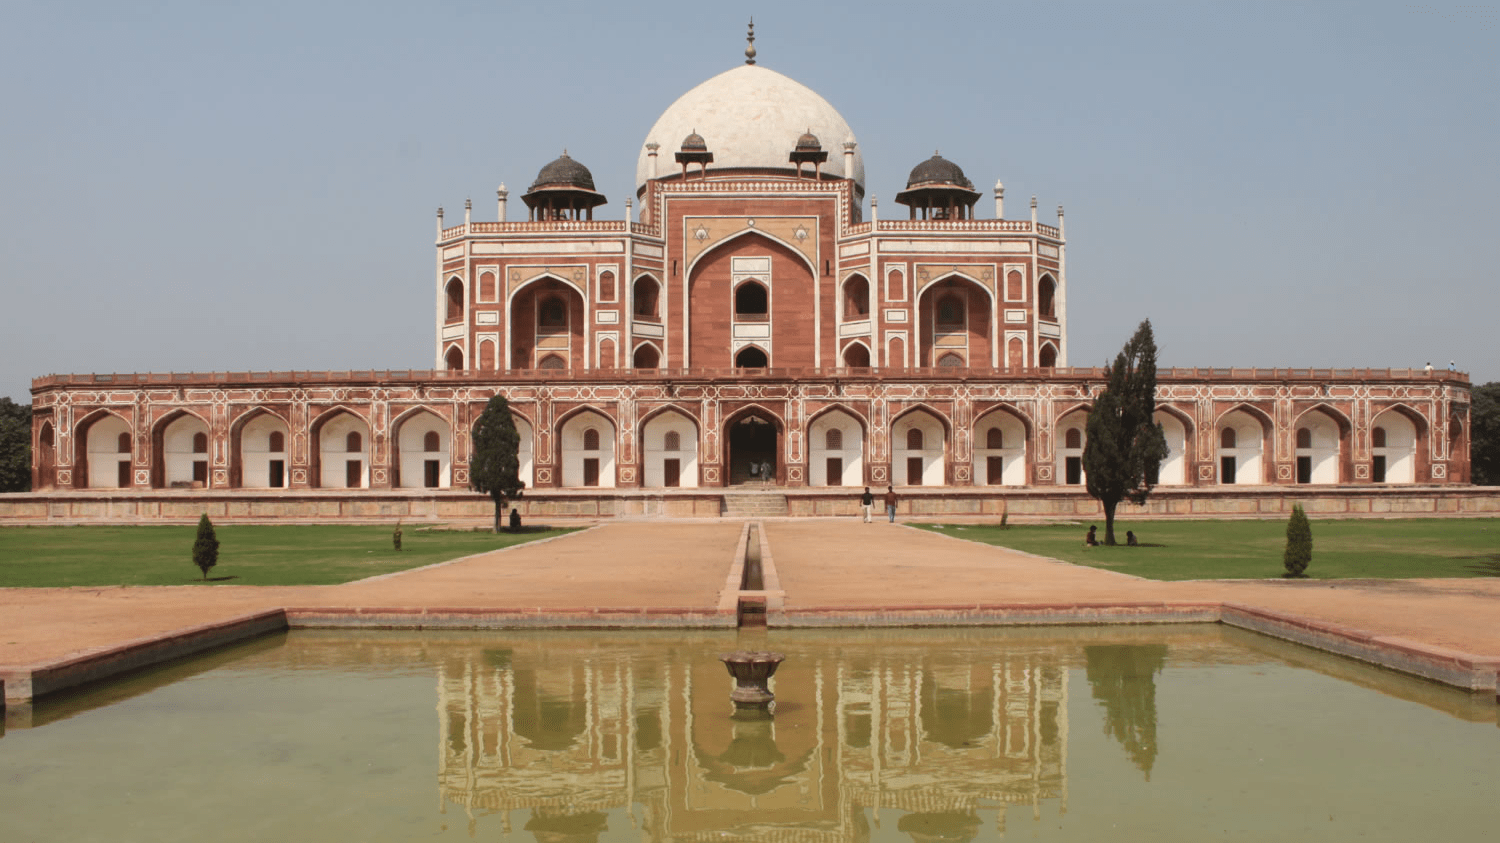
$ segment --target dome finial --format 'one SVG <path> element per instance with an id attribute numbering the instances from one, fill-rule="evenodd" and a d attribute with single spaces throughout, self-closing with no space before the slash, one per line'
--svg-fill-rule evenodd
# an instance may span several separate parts
<path id="1" fill-rule="evenodd" d="M 755 38 L 754 31 L 753 16 L 749 23 L 748 33 L 747 37 L 748 43 L 745 53 L 747 65 L 755 65 L 756 51 L 754 45 Z"/>

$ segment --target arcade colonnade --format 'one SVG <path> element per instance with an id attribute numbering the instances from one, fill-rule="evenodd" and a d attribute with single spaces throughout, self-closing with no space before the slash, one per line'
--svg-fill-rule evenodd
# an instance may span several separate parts
<path id="1" fill-rule="evenodd" d="M 1102 370 L 1047 370 L 1025 378 L 980 377 L 973 370 L 929 369 L 878 378 L 831 369 L 793 378 L 772 370 L 734 379 L 613 372 L 617 379 L 506 382 L 469 373 L 397 373 L 407 382 L 396 384 L 389 373 L 286 373 L 281 383 L 235 384 L 235 375 L 56 376 L 38 381 L 33 393 L 36 489 L 465 489 L 471 426 L 491 396 L 502 392 L 511 402 L 520 436 L 522 476 L 531 489 L 731 487 L 748 481 L 786 487 L 861 486 L 1010 487 L 1082 485 L 1087 413 L 1105 378 Z M 1465 483 L 1468 479 L 1468 388 L 1461 376 L 1398 371 L 1377 380 L 1365 369 L 1344 383 L 1319 376 L 1241 370 L 1228 377 L 1202 377 L 1193 370 L 1166 370 L 1160 379 L 1157 417 L 1171 449 L 1157 480 L 1165 486 Z M 153 386 L 166 377 L 179 386 Z"/>

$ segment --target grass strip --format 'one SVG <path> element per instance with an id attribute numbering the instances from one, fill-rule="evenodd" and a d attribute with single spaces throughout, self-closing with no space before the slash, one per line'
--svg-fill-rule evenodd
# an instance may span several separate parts
<path id="1" fill-rule="evenodd" d="M 1241 579 L 1281 578 L 1286 520 L 1184 521 L 1116 521 L 1117 546 L 1084 547 L 1083 540 L 1089 523 L 1097 523 L 1103 540 L 1103 520 L 1080 524 L 1011 526 L 963 524 L 919 524 L 915 526 L 970 540 L 1156 580 Z M 1318 520 L 1312 515 L 1313 557 L 1306 573 L 1310 579 L 1382 578 L 1389 579 L 1500 576 L 1500 519 Z M 1133 530 L 1142 544 L 1137 547 L 1124 546 L 1127 530 Z"/>
<path id="2" fill-rule="evenodd" d="M 395 552 L 392 545 L 392 525 L 215 525 L 220 545 L 218 565 L 210 571 L 206 583 L 191 559 L 196 526 L 53 526 L 0 528 L 0 587 L 227 584 L 264 586 L 336 584 L 426 565 L 568 533 L 574 529 L 529 528 L 519 534 L 403 528 L 403 550 Z"/>

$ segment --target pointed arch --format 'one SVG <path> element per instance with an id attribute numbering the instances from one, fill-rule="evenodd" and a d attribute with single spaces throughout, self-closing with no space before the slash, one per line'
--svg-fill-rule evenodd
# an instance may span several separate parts
<path id="1" fill-rule="evenodd" d="M 1030 419 L 1015 406 L 1001 404 L 984 411 L 973 423 L 973 481 L 975 485 L 1025 486 L 1031 483 L 1028 455 L 1032 449 L 1033 428 Z"/>
<path id="2" fill-rule="evenodd" d="M 37 430 L 34 450 L 35 458 L 33 463 L 35 467 L 32 479 L 32 489 L 38 491 L 55 489 L 56 446 L 57 438 L 55 427 L 50 418 L 42 421 Z"/>
<path id="3" fill-rule="evenodd" d="M 557 427 L 559 434 L 556 438 L 558 452 L 557 457 L 562 473 L 562 485 L 566 487 L 589 487 L 612 488 L 616 485 L 616 456 L 617 426 L 613 418 L 601 409 L 589 404 L 574 409 L 559 419 Z"/>
<path id="4" fill-rule="evenodd" d="M 1038 278 L 1037 305 L 1037 312 L 1040 317 L 1052 320 L 1057 320 L 1056 299 L 1057 282 L 1050 272 L 1045 272 Z"/>
<path id="5" fill-rule="evenodd" d="M 347 405 L 339 404 L 327 408 L 316 417 L 309 426 L 311 444 L 309 451 L 311 465 L 309 479 L 318 488 L 368 488 L 371 439 L 369 422 L 363 415 Z M 348 448 L 349 433 L 358 433 L 360 437 L 359 450 L 350 452 Z"/>
<path id="6" fill-rule="evenodd" d="M 449 279 L 444 288 L 446 305 L 444 322 L 451 323 L 462 321 L 464 310 L 464 285 L 459 276 L 455 275 Z"/>
<path id="7" fill-rule="evenodd" d="M 922 285 L 917 294 L 917 325 L 918 337 L 916 366 L 938 366 L 955 358 L 968 366 L 998 366 L 999 340 L 996 323 L 996 300 L 994 292 L 981 282 L 960 271 L 952 271 Z"/>
<path id="8" fill-rule="evenodd" d="M 230 425 L 229 446 L 230 453 L 229 482 L 231 488 L 286 488 L 290 467 L 286 449 L 290 436 L 290 425 L 282 415 L 264 407 L 254 407 L 238 416 Z M 279 434 L 281 438 L 277 448 L 273 438 Z"/>
<path id="9" fill-rule="evenodd" d="M 1054 428 L 1054 449 L 1055 483 L 1059 485 L 1086 485 L 1086 473 L 1083 466 L 1083 452 L 1087 442 L 1086 429 L 1087 418 L 1092 408 L 1091 404 L 1085 402 L 1073 405 L 1058 415 Z"/>
<path id="10" fill-rule="evenodd" d="M 155 488 L 208 488 L 212 485 L 210 469 L 211 458 L 207 446 L 211 428 L 205 418 L 186 408 L 178 408 L 158 419 L 152 427 L 151 485 Z M 200 452 L 195 447 L 195 440 L 201 434 L 204 450 Z"/>
<path id="11" fill-rule="evenodd" d="M 750 344 L 742 347 L 735 353 L 734 366 L 739 369 L 762 369 L 770 367 L 770 358 L 766 350 L 757 344 Z"/>
<path id="12" fill-rule="evenodd" d="M 1298 413 L 1292 424 L 1294 467 L 1293 481 L 1298 484 L 1330 484 L 1347 482 L 1352 475 L 1352 422 L 1344 413 L 1325 403 L 1319 403 Z"/>
<path id="13" fill-rule="evenodd" d="M 513 369 L 544 368 L 541 362 L 554 355 L 563 365 L 559 367 L 554 364 L 546 368 L 579 368 L 589 355 L 584 338 L 584 322 L 586 291 L 578 283 L 551 273 L 543 273 L 525 281 L 509 292 L 506 298 L 509 330 L 507 338 L 507 365 Z"/>
<path id="14" fill-rule="evenodd" d="M 641 273 L 633 283 L 633 304 L 632 313 L 634 319 L 642 321 L 661 321 L 660 306 L 661 283 L 650 273 Z"/>
<path id="15" fill-rule="evenodd" d="M 1055 368 L 1057 364 L 1058 354 L 1057 348 L 1051 341 L 1044 341 L 1039 345 L 1038 356 L 1038 366 L 1041 368 Z"/>
<path id="16" fill-rule="evenodd" d="M 445 353 L 444 358 L 445 370 L 452 372 L 462 371 L 464 368 L 464 355 L 461 346 L 457 344 L 452 344 Z"/>
<path id="17" fill-rule="evenodd" d="M 751 466 L 769 465 L 774 478 L 783 478 L 785 461 L 784 451 L 785 421 L 780 414 L 760 403 L 752 403 L 737 409 L 725 417 L 722 423 L 720 440 L 726 485 L 742 483 L 752 479 Z"/>
<path id="18" fill-rule="evenodd" d="M 654 488 L 698 487 L 698 445 L 700 434 L 698 420 L 687 410 L 673 403 L 653 410 L 641 420 L 639 439 L 643 460 L 643 486 Z"/>
<path id="19" fill-rule="evenodd" d="M 1167 455 L 1158 467 L 1155 478 L 1148 478 L 1156 485 L 1170 486 L 1191 484 L 1193 475 L 1191 467 L 1194 453 L 1195 427 L 1191 416 L 1171 404 L 1157 404 L 1153 420 L 1162 427 L 1168 448 Z"/>
<path id="20" fill-rule="evenodd" d="M 393 488 L 451 488 L 452 426 L 436 410 L 426 405 L 418 405 L 403 410 L 390 421 L 392 452 L 390 462 L 393 471 L 391 483 Z"/>
<path id="21" fill-rule="evenodd" d="M 848 368 L 870 368 L 873 357 L 871 350 L 863 341 L 856 340 L 850 342 L 844 347 L 842 355 L 842 365 Z"/>
<path id="22" fill-rule="evenodd" d="M 919 403 L 902 411 L 892 418 L 890 429 L 891 470 L 893 478 L 901 485 L 917 485 L 940 486 L 948 482 L 947 457 L 952 425 L 946 415 L 925 403 Z"/>
<path id="23" fill-rule="evenodd" d="M 862 273 L 856 272 L 848 276 L 842 284 L 842 318 L 845 322 L 866 320 L 870 318 L 871 305 L 870 285 L 868 280 Z"/>
<path id="24" fill-rule="evenodd" d="M 868 422 L 862 415 L 842 403 L 825 407 L 808 420 L 808 482 L 810 486 L 859 486 L 865 484 L 865 443 L 868 438 Z"/>
<path id="25" fill-rule="evenodd" d="M 803 264 L 814 278 L 819 278 L 818 268 L 811 258 L 804 254 L 797 245 L 789 242 L 774 234 L 755 228 L 747 228 L 720 239 L 702 251 L 691 260 L 684 269 L 684 277 L 691 278 L 696 267 L 711 255 L 721 251 L 734 241 L 745 237 L 762 238 L 784 248 Z"/>
<path id="26" fill-rule="evenodd" d="M 649 341 L 643 341 L 637 344 L 632 356 L 632 367 L 638 369 L 656 369 L 660 367 L 661 355 L 655 344 Z"/>
<path id="27" fill-rule="evenodd" d="M 1275 429 L 1274 422 L 1267 413 L 1251 404 L 1239 403 L 1219 414 L 1215 421 L 1214 438 L 1218 483 L 1222 485 L 1259 485 L 1271 482 L 1271 456 L 1273 452 L 1272 433 Z M 1225 430 L 1233 432 L 1233 445 L 1226 445 Z"/>
<path id="28" fill-rule="evenodd" d="M 1385 432 L 1385 444 L 1377 447 L 1372 444 L 1370 449 L 1371 459 L 1370 481 L 1397 484 L 1428 482 L 1430 471 L 1428 443 L 1429 429 L 1425 417 L 1418 411 L 1400 401 L 1372 410 L 1370 423 L 1371 439 L 1373 443 L 1375 429 L 1379 428 Z"/>
<path id="29" fill-rule="evenodd" d="M 122 415 L 112 410 L 101 408 L 86 415 L 74 424 L 73 441 L 74 453 L 73 488 L 127 488 L 133 485 L 132 452 L 121 452 L 118 447 L 119 437 L 122 433 L 134 439 L 134 431 L 130 422 Z"/>

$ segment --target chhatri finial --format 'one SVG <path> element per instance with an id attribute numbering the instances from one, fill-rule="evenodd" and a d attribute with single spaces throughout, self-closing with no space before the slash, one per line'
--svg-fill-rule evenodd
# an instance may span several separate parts
<path id="1" fill-rule="evenodd" d="M 745 53 L 747 65 L 755 65 L 756 51 L 754 45 L 755 36 L 754 31 L 753 16 L 750 20 L 747 39 L 748 43 Z"/>

